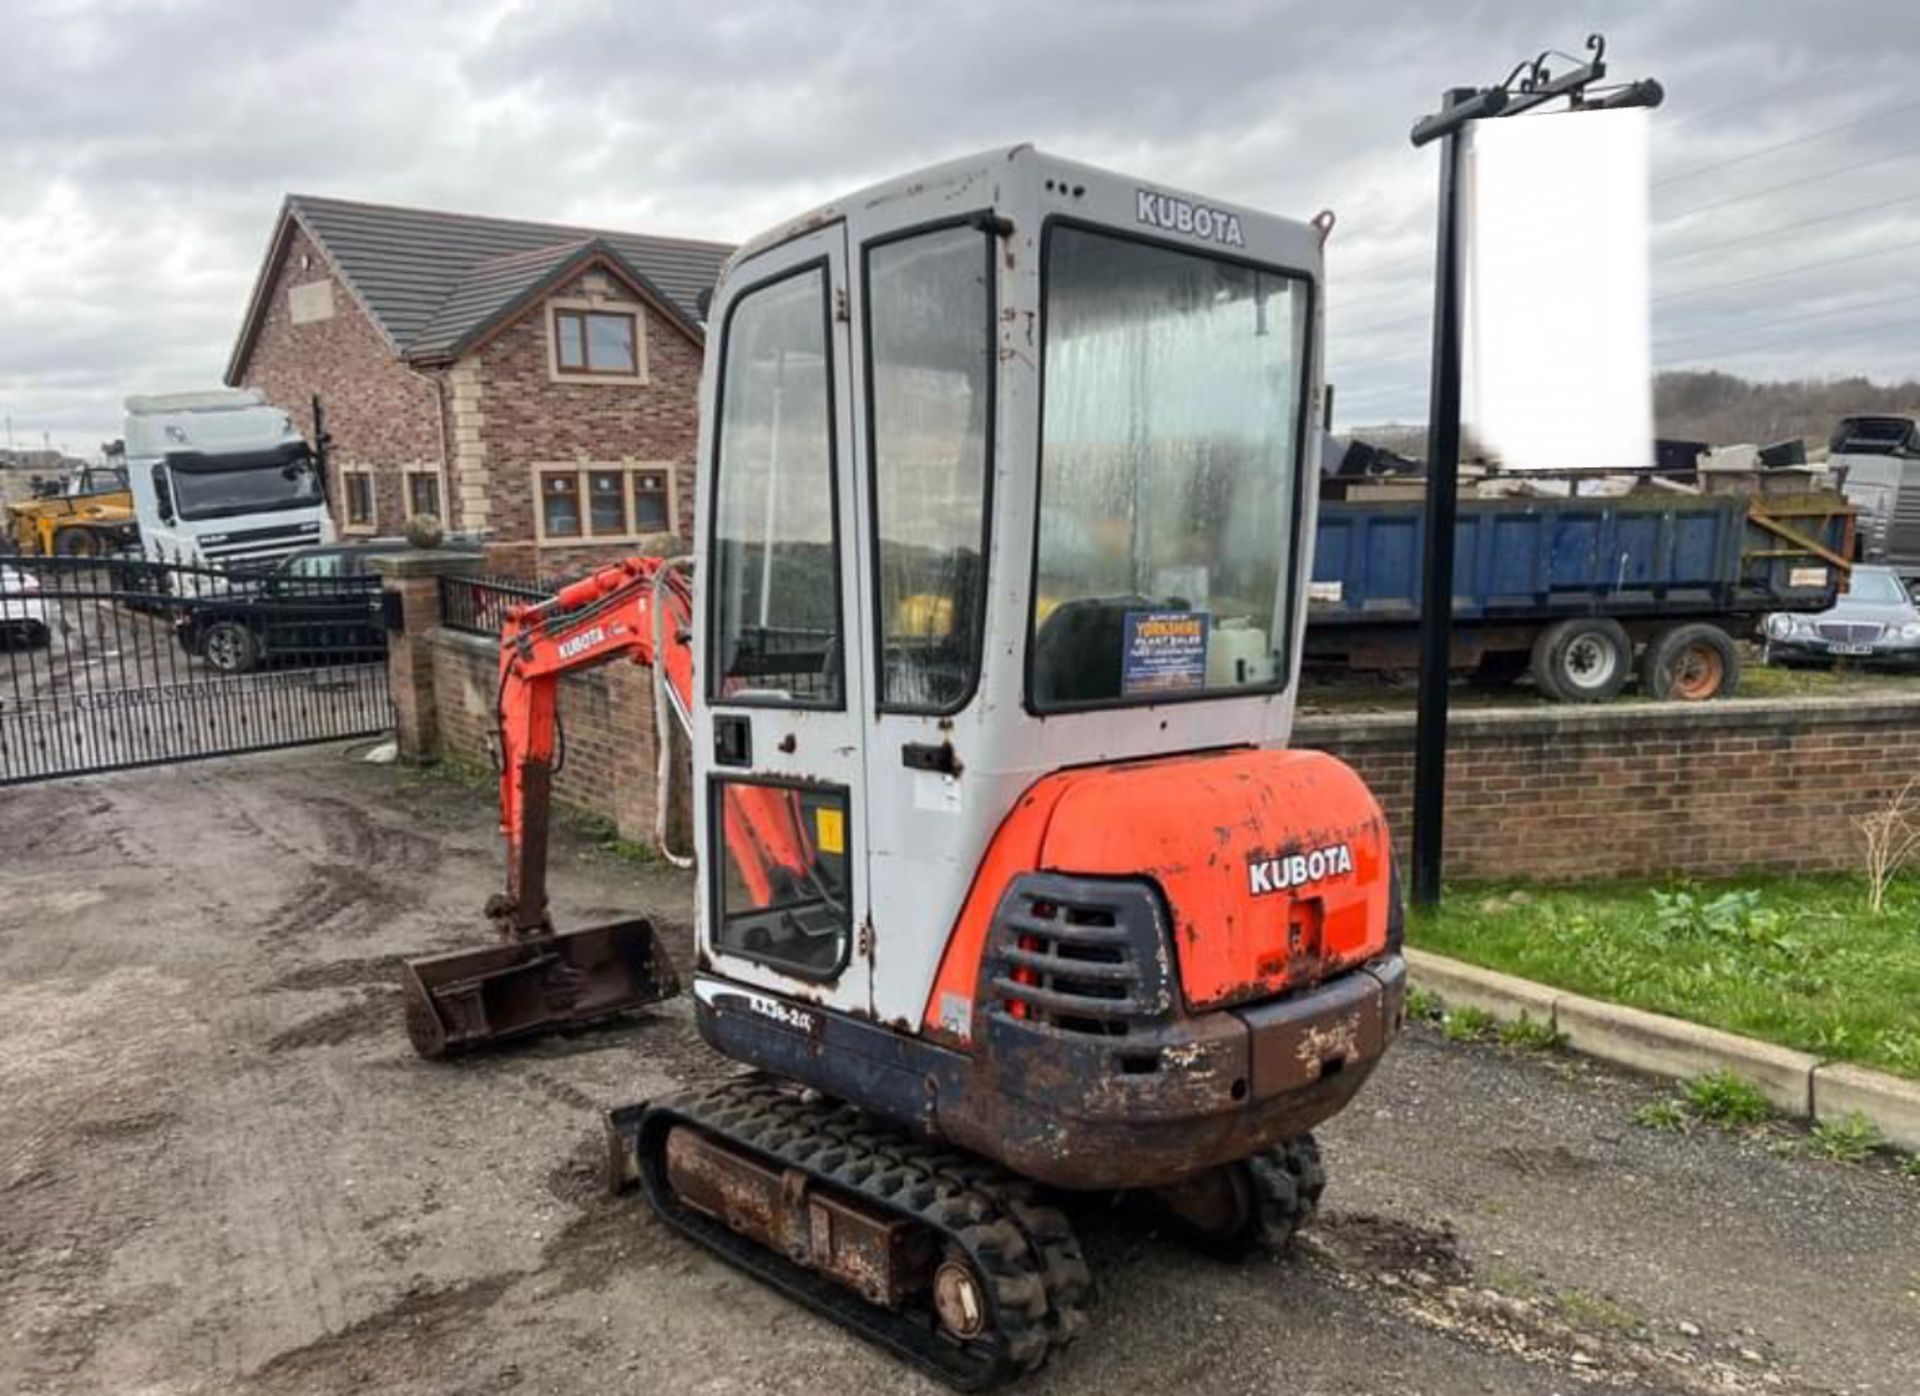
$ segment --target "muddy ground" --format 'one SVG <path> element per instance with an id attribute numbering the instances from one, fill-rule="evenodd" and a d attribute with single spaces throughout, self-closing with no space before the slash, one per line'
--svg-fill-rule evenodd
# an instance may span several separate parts
<path id="1" fill-rule="evenodd" d="M 485 795 L 320 748 L 5 790 L 0 805 L 0 1391 L 29 1393 L 804 1392 L 935 1389 L 597 1190 L 598 1110 L 728 1069 L 700 1046 L 679 1003 L 632 1026 L 450 1066 L 416 1061 L 399 1027 L 394 957 L 479 940 L 478 907 L 499 876 L 497 846 Z M 1849 1168 L 1785 1154 L 1794 1135 L 1649 1134 L 1628 1117 L 1660 1088 L 1565 1059 L 1456 1046 L 1418 1030 L 1324 1138 L 1333 1181 L 1322 1218 L 1290 1259 L 1234 1267 L 1190 1255 L 1099 1200 L 1075 1209 L 1103 1294 L 1091 1335 L 1028 1387 L 1035 1392 L 1459 1393 L 1840 1391 L 1909 1396 L 1920 1386 L 1920 1186 L 1885 1167 Z M 623 862 L 570 835 L 559 846 L 554 893 L 563 924 L 651 912 L 684 957 L 690 887 L 680 876 Z"/>

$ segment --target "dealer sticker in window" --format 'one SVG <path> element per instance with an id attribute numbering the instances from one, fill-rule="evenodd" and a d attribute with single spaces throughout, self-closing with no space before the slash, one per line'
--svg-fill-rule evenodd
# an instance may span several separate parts
<path id="1" fill-rule="evenodd" d="M 1122 690 L 1125 695 L 1186 692 L 1205 688 L 1210 614 L 1203 611 L 1128 611 L 1125 620 Z"/>

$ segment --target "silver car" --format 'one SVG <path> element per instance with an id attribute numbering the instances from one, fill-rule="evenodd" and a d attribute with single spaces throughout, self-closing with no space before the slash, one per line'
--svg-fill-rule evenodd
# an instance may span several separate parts
<path id="1" fill-rule="evenodd" d="M 1862 663 L 1896 665 L 1920 665 L 1920 610 L 1897 573 L 1886 567 L 1860 565 L 1853 568 L 1848 589 L 1829 610 L 1816 613 L 1773 613 L 1764 621 L 1765 661 L 1770 664 L 1829 663 L 1844 659 Z"/>

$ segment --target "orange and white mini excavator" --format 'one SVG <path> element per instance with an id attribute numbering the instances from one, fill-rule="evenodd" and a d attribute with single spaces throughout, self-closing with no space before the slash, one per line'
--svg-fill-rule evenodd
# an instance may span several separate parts
<path id="1" fill-rule="evenodd" d="M 1092 1286 L 1067 1221 L 1042 1189 L 1150 1191 L 1190 1229 L 1220 1247 L 1283 1242 L 1312 1210 L 1324 1181 L 1311 1130 L 1353 1098 L 1401 1027 L 1404 978 L 1397 888 L 1382 811 L 1354 772 L 1327 755 L 1290 749 L 1321 435 L 1322 247 L 1330 219 L 1299 224 L 1018 148 L 943 165 L 819 209 L 740 248 L 715 292 L 701 406 L 696 569 L 637 558 L 515 614 L 502 641 L 503 818 L 513 855 L 499 947 L 414 963 L 407 983 L 411 1034 L 424 1054 L 622 1011 L 678 989 L 644 921 L 557 935 L 547 918 L 543 869 L 558 676 L 617 655 L 654 664 L 658 693 L 691 733 L 698 904 L 691 985 L 700 1035 L 752 1074 L 610 1114 L 614 1161 L 671 1226 L 959 1388 L 981 1388 L 1034 1369 L 1081 1329 Z"/>

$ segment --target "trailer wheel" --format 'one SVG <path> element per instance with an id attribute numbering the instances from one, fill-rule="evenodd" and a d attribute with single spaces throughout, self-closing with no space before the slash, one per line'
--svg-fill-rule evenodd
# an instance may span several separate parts
<path id="1" fill-rule="evenodd" d="M 1740 662 L 1737 649 L 1725 631 L 1709 623 L 1687 623 L 1659 632 L 1648 646 L 1641 668 L 1641 690 L 1646 696 L 1660 700 L 1705 701 L 1734 693 L 1740 678 Z"/>
<path id="2" fill-rule="evenodd" d="M 77 528 L 67 528 L 56 531 L 53 538 L 53 552 L 59 557 L 89 557 L 101 552 L 99 540 L 91 530 Z"/>
<path id="3" fill-rule="evenodd" d="M 1631 675 L 1633 646 L 1623 627 L 1608 617 L 1579 617 L 1563 620 L 1545 629 L 1535 641 L 1530 668 L 1537 686 L 1550 697 L 1567 702 L 1601 702 L 1618 695 Z"/>

